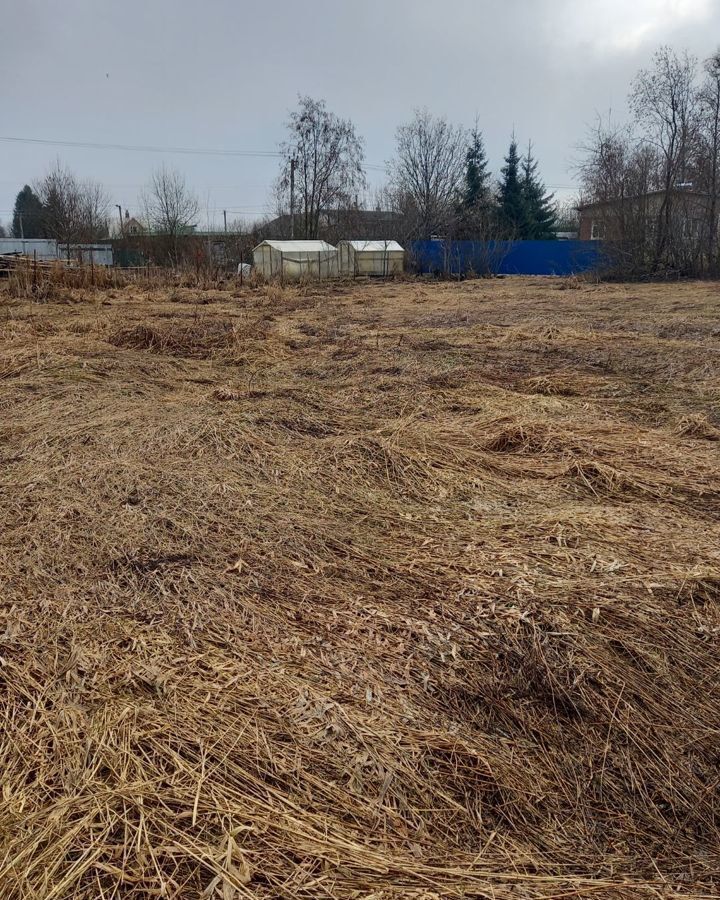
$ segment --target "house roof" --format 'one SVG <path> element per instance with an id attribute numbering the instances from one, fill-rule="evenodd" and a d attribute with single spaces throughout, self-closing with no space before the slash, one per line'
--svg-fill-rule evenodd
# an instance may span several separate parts
<path id="1" fill-rule="evenodd" d="M 258 245 L 255 249 L 262 246 L 268 246 L 280 252 L 332 252 L 337 249 L 323 240 L 265 240 Z"/>
<path id="2" fill-rule="evenodd" d="M 387 252 L 394 251 L 405 252 L 397 241 L 391 240 L 386 241 L 382 240 L 353 240 L 351 241 L 341 241 L 340 245 L 345 244 L 350 246 L 357 252 Z"/>
<path id="3" fill-rule="evenodd" d="M 645 193 L 604 199 L 578 204 L 575 208 L 580 211 L 596 207 L 616 204 L 625 201 L 630 201 L 659 196 L 665 194 L 665 189 L 659 189 L 651 191 Z M 670 192 L 679 195 L 686 196 L 701 197 L 705 198 L 710 196 L 705 192 L 690 189 L 675 187 Z"/>
<path id="4" fill-rule="evenodd" d="M 329 209 L 324 208 L 320 210 L 321 215 L 338 222 L 343 222 L 350 219 L 357 224 L 375 225 L 395 222 L 401 218 L 400 214 L 391 210 L 365 209 L 351 208 Z M 262 227 L 268 228 L 279 227 L 289 224 L 291 218 L 288 213 L 284 213 L 264 223 Z M 295 220 L 300 222 L 301 216 L 297 215 Z"/>

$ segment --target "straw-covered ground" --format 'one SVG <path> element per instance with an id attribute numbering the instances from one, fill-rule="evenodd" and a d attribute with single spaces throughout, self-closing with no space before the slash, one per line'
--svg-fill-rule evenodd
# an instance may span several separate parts
<path id="1" fill-rule="evenodd" d="M 182 898 L 711 897 L 720 887 L 720 290 L 713 284 L 606 286 L 536 279 L 446 283 L 409 282 L 282 288 L 62 291 L 34 305 L 0 289 L 0 892 L 1 899 Z"/>

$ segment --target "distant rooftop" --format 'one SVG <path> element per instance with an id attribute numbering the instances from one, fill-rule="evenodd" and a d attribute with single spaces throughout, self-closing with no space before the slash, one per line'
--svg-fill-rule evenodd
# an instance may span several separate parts
<path id="1" fill-rule="evenodd" d="M 575 208 L 579 210 L 582 210 L 598 206 L 616 204 L 623 201 L 630 201 L 653 197 L 665 194 L 665 189 L 658 189 L 639 194 L 619 196 L 579 203 Z M 671 189 L 671 193 L 684 196 L 705 197 L 710 196 L 706 192 L 676 186 Z"/>

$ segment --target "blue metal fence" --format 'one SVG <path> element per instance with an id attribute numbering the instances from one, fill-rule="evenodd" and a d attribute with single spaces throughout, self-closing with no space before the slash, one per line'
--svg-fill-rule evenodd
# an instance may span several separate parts
<path id="1" fill-rule="evenodd" d="M 489 273 L 511 275 L 552 275 L 565 276 L 602 268 L 603 264 L 602 246 L 596 241 L 494 241 L 488 242 L 435 240 L 410 242 L 410 265 L 421 273 L 458 275 L 471 273 L 482 274 Z"/>

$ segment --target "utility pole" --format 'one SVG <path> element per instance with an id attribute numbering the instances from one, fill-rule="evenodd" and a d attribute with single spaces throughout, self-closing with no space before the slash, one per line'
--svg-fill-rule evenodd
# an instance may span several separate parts
<path id="1" fill-rule="evenodd" d="M 24 235 L 23 220 L 22 213 L 18 213 L 21 236 L 20 234 L 21 240 L 24 240 Z"/>
<path id="2" fill-rule="evenodd" d="M 293 157 L 290 162 L 290 239 L 294 241 L 295 233 L 295 169 L 298 161 Z"/>
<path id="3" fill-rule="evenodd" d="M 122 208 L 120 204 L 116 204 L 116 208 L 118 209 L 120 221 L 120 231 L 121 237 L 124 237 L 124 225 L 122 213 Z"/>
<path id="4" fill-rule="evenodd" d="M 227 233 L 227 211 L 223 209 L 224 225 L 224 231 L 226 235 Z"/>

